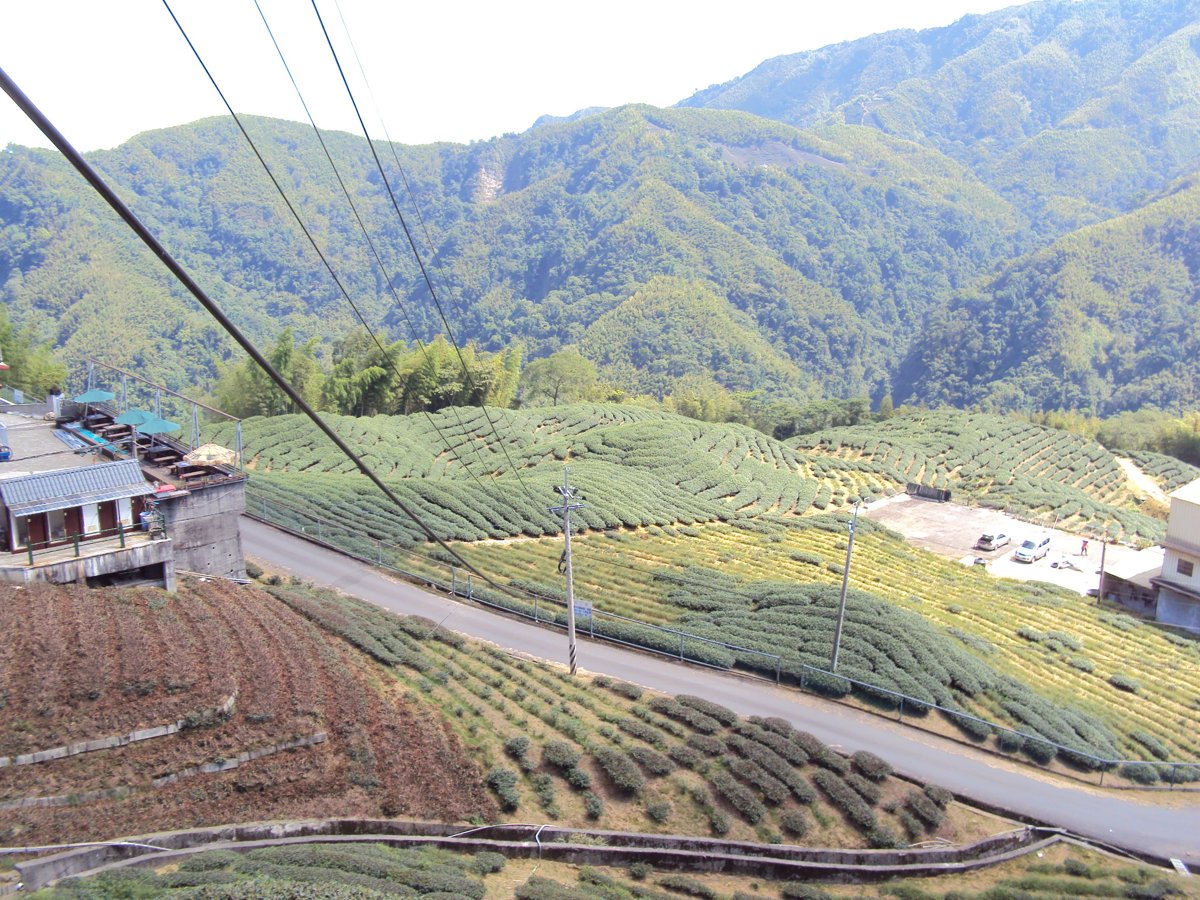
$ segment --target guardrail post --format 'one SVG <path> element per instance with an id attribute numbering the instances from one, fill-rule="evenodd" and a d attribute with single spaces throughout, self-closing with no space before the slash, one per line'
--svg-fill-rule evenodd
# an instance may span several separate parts
<path id="1" fill-rule="evenodd" d="M 29 561 L 29 565 L 32 566 L 34 565 L 34 557 L 33 542 L 29 541 L 27 544 L 27 548 Z"/>
<path id="2" fill-rule="evenodd" d="M 682 662 L 684 659 L 684 636 L 682 631 L 679 636 L 679 657 Z"/>
<path id="3" fill-rule="evenodd" d="M 73 534 L 72 537 L 74 552 L 74 556 L 79 559 L 80 553 L 80 543 L 78 534 Z"/>
<path id="4" fill-rule="evenodd" d="M 383 561 L 382 556 L 382 541 L 377 539 L 377 560 L 379 565 L 382 565 Z"/>
<path id="5" fill-rule="evenodd" d="M 457 595 L 457 568 L 452 566 L 451 569 L 451 591 L 452 595 Z"/>
<path id="6" fill-rule="evenodd" d="M 900 694 L 900 698 L 898 710 L 898 721 L 902 721 L 904 712 L 904 696 Z"/>
<path id="7" fill-rule="evenodd" d="M 776 655 L 776 665 L 775 670 L 776 682 L 778 686 L 781 682 L 781 657 Z"/>
<path id="8" fill-rule="evenodd" d="M 267 503 L 265 498 L 261 498 L 261 502 L 262 514 L 264 519 L 268 517 L 267 508 Z"/>
<path id="9" fill-rule="evenodd" d="M 1171 771 L 1171 781 L 1170 790 L 1174 790 L 1177 780 L 1178 763 L 1173 763 Z"/>
<path id="10" fill-rule="evenodd" d="M 125 535 L 123 523 L 119 521 L 117 523 L 117 528 L 119 540 L 119 544 L 122 549 L 126 546 L 125 539 Z"/>
<path id="11" fill-rule="evenodd" d="M 536 624 L 539 620 L 538 603 L 539 605 L 539 595 L 535 594 L 534 597 L 534 621 Z"/>
<path id="12" fill-rule="evenodd" d="M 1100 770 L 1099 786 L 1101 787 L 1103 786 L 1104 776 L 1106 771 L 1103 767 Z"/>
<path id="13" fill-rule="evenodd" d="M 467 598 L 473 600 L 473 575 L 468 572 L 467 579 Z"/>

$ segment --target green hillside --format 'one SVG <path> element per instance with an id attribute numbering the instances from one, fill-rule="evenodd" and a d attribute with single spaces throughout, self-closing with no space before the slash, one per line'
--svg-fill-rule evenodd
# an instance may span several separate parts
<path id="1" fill-rule="evenodd" d="M 769 61 L 737 81 L 699 93 L 680 108 L 625 107 L 541 122 L 528 132 L 465 145 L 395 146 L 407 187 L 398 197 L 441 304 L 435 306 L 364 141 L 349 134 L 325 135 L 339 172 L 333 173 L 311 128 L 250 116 L 245 124 L 338 278 L 335 284 L 231 121 L 212 119 L 141 135 L 89 158 L 243 330 L 264 347 L 290 326 L 299 345 L 314 337 L 319 362 L 329 369 L 338 343 L 365 321 L 389 344 L 431 339 L 449 325 L 458 341 L 488 353 L 520 345 L 527 364 L 571 345 L 582 347 L 617 392 L 672 394 L 680 378 L 711 378 L 733 391 L 756 391 L 763 402 L 855 397 L 1031 410 L 1072 407 L 1097 413 L 1195 403 L 1200 358 L 1188 323 L 1195 319 L 1196 168 L 1200 161 L 1200 0 L 1044 0 L 926 31 L 890 33 Z M 0 297 L 16 329 L 59 348 L 71 361 L 93 354 L 188 391 L 210 386 L 221 362 L 242 360 L 230 343 L 54 153 L 11 147 L 0 155 Z M 382 266 L 364 241 L 339 185 L 339 175 L 375 242 Z"/>
<path id="2" fill-rule="evenodd" d="M 919 31 L 894 31 L 812 51 L 775 58 L 727 84 L 713 86 L 684 101 L 683 106 L 744 110 L 805 128 L 830 122 L 867 126 L 934 147 L 960 161 L 1028 215 L 1036 230 L 1058 234 L 1137 206 L 1146 193 L 1193 167 L 1200 156 L 1200 61 L 1195 48 L 1200 29 L 1200 5 L 1193 0 L 1120 2 L 1116 0 L 1042 0 L 983 15 L 968 15 L 949 26 Z"/>
<path id="3" fill-rule="evenodd" d="M 1139 210 L 1066 236 L 1048 248 L 1017 261 L 975 290 L 957 296 L 944 313 L 935 314 L 911 371 L 920 373 L 910 393 L 932 404 L 976 405 L 986 409 L 1082 409 L 1104 414 L 1151 405 L 1170 410 L 1192 407 L 1200 393 L 1200 375 L 1194 363 L 1200 356 L 1200 330 L 1196 327 L 1200 290 L 1200 181 L 1195 175 L 1172 186 L 1165 195 Z"/>

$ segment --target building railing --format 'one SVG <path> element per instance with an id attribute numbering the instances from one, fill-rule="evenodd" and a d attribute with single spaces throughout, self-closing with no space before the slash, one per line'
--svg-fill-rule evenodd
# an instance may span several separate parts
<path id="1" fill-rule="evenodd" d="M 132 535 L 145 534 L 150 531 L 149 527 L 118 524 L 115 527 L 82 534 L 72 534 L 62 538 L 50 538 L 40 541 L 31 541 L 12 551 L 12 556 L 22 559 L 22 564 L 36 566 L 39 556 L 44 563 L 50 555 L 60 558 L 65 550 L 73 550 L 72 558 L 79 558 L 84 555 L 84 550 L 93 549 L 98 552 L 105 549 L 104 541 L 116 538 L 117 550 L 126 548 Z"/>
<path id="2" fill-rule="evenodd" d="M 870 705 L 895 713 L 897 720 L 918 728 L 932 710 L 942 714 L 950 723 L 980 740 L 949 739 L 975 747 L 994 734 L 1000 745 L 995 752 L 1011 759 L 1014 755 L 1002 750 L 1005 734 L 1029 753 L 1028 762 L 1045 769 L 1055 757 L 1069 767 L 1064 774 L 1083 779 L 1094 774 L 1102 787 L 1106 773 L 1117 771 L 1135 788 L 1147 788 L 1160 781 L 1172 788 L 1200 781 L 1200 761 L 1110 759 L 967 713 L 804 663 L 789 662 L 785 672 L 781 656 L 731 644 L 679 630 L 598 610 L 576 597 L 576 628 L 594 638 L 713 668 L 739 671 L 838 701 L 853 693 Z M 501 589 L 478 585 L 473 577 L 445 561 L 382 540 L 266 497 L 248 486 L 245 514 L 433 588 L 549 626 L 566 628 L 566 602 L 510 583 Z M 930 728 L 921 728 L 947 738 L 943 732 Z"/>

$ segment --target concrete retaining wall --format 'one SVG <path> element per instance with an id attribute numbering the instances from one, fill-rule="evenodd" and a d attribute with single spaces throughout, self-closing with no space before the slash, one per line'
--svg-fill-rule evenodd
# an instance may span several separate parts
<path id="1" fill-rule="evenodd" d="M 489 851 L 516 858 L 536 857 L 578 864 L 622 866 L 644 861 L 662 870 L 724 872 L 776 879 L 860 881 L 945 874 L 994 865 L 1063 839 L 1054 830 L 1026 829 L 997 836 L 963 847 L 928 850 L 844 851 L 630 833 L 570 830 L 535 826 L 504 826 L 466 829 L 437 823 L 353 819 L 237 825 L 149 835 L 137 839 L 141 847 L 128 844 L 84 848 L 16 865 L 26 889 L 34 890 L 60 878 L 83 874 L 118 865 L 164 865 L 213 848 L 247 851 L 258 847 L 290 843 L 370 842 L 409 847 L 434 846 L 466 853 Z M 570 843 L 565 840 L 576 835 L 603 843 Z M 146 849 L 145 845 L 162 848 L 161 852 Z"/>
<path id="2" fill-rule="evenodd" d="M 171 541 L 158 540 L 101 553 L 44 564 L 38 564 L 36 553 L 34 566 L 16 565 L 0 567 L 0 580 L 16 583 L 46 582 L 60 584 L 80 582 L 84 583 L 87 579 L 135 570 L 145 566 L 163 565 L 165 589 L 174 590 L 174 570 Z"/>
<path id="3" fill-rule="evenodd" d="M 283 743 L 244 752 L 235 757 L 186 769 L 154 779 L 152 785 L 156 788 L 166 786 L 184 778 L 205 774 L 214 774 L 234 769 L 245 763 L 282 752 L 292 751 L 325 742 L 328 733 L 320 732 L 315 734 Z M 97 800 L 120 798 L 130 795 L 137 788 L 130 786 L 120 786 L 116 788 L 64 795 L 29 797 L 0 802 L 0 811 L 34 807 L 55 807 L 80 804 Z"/>
<path id="4" fill-rule="evenodd" d="M 235 707 L 237 694 L 236 690 L 215 708 L 200 710 L 172 723 L 136 730 L 125 735 L 109 736 L 12 757 L 0 757 L 0 768 L 45 762 L 100 750 L 116 748 L 130 744 L 171 735 L 187 727 L 194 721 L 228 717 Z"/>
<path id="5" fill-rule="evenodd" d="M 244 480 L 239 480 L 195 487 L 186 495 L 165 500 L 160 503 L 166 529 L 174 544 L 174 560 L 176 568 L 198 573 L 235 578 L 245 578 L 245 566 L 240 539 L 239 519 L 245 507 Z"/>

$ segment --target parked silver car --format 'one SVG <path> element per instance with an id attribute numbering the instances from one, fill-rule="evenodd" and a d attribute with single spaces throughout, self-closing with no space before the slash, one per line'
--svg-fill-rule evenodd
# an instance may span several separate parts
<path id="1" fill-rule="evenodd" d="M 975 545 L 976 549 L 984 551 L 993 551 L 1001 548 L 1009 544 L 1010 538 L 1006 534 L 1000 533 L 984 533 L 977 541 Z"/>

